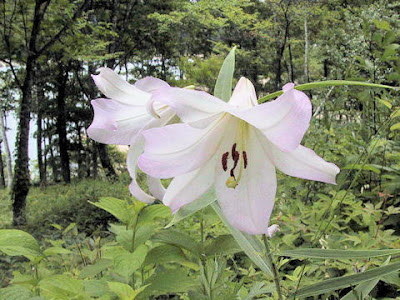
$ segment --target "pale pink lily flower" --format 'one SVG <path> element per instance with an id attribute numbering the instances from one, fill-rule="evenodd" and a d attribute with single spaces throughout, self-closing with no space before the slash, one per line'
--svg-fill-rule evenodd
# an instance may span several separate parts
<path id="1" fill-rule="evenodd" d="M 97 99 L 91 101 L 94 111 L 94 119 L 87 131 L 89 137 L 98 142 L 107 144 L 130 145 L 127 157 L 127 165 L 132 181 L 129 187 L 132 194 L 141 201 L 148 203 L 154 202 L 155 198 L 162 199 L 165 191 L 159 179 L 148 176 L 148 186 L 152 195 L 145 193 L 137 183 L 137 160 L 140 154 L 142 154 L 144 146 L 144 140 L 141 134 L 142 131 L 151 128 L 165 125 L 176 115 L 167 105 L 159 103 L 154 109 L 158 116 L 156 119 L 147 111 L 146 104 L 151 98 L 151 96 L 157 89 L 169 87 L 167 83 L 159 79 L 149 77 L 139 80 L 133 85 L 130 84 L 109 68 L 99 68 L 99 75 L 92 75 L 93 80 L 99 89 L 108 99 Z"/>
<path id="2" fill-rule="evenodd" d="M 294 89 L 294 84 L 290 83 L 283 87 L 284 94 L 273 101 L 258 105 L 254 87 L 249 80 L 241 77 L 228 103 L 204 92 L 175 88 L 162 88 L 153 94 L 152 103 L 163 103 L 170 106 L 186 124 L 178 124 L 147 130 L 143 134 L 146 140 L 144 152 L 138 160 L 139 167 L 150 176 L 161 178 L 174 178 L 168 188 L 162 200 L 174 212 L 184 205 L 198 198 L 210 188 L 215 187 L 217 198 L 224 214 L 231 224 L 240 230 L 250 234 L 271 234 L 268 230 L 269 219 L 273 208 L 277 185 L 275 168 L 292 176 L 335 184 L 335 177 L 340 171 L 337 166 L 324 160 L 313 151 L 299 144 L 309 126 L 311 115 L 311 102 L 305 93 Z"/>

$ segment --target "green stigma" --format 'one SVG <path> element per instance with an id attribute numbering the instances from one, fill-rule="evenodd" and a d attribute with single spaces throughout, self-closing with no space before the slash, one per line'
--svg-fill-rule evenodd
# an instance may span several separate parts
<path id="1" fill-rule="evenodd" d="M 238 183 L 235 178 L 236 177 L 230 176 L 226 182 L 226 186 L 229 188 L 234 188 L 232 189 L 237 188 L 235 187 L 239 184 Z"/>

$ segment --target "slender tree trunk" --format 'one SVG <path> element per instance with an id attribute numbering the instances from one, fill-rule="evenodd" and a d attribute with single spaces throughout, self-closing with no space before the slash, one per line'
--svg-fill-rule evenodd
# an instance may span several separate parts
<path id="1" fill-rule="evenodd" d="M 101 164 L 106 173 L 107 178 L 109 178 L 111 180 L 116 180 L 118 177 L 115 171 L 108 154 L 107 147 L 106 145 L 101 143 L 97 143 L 97 147 Z"/>
<path id="2" fill-rule="evenodd" d="M 59 174 L 57 166 L 57 162 L 55 157 L 52 145 L 52 143 L 50 142 L 49 146 L 50 156 L 50 164 L 52 169 L 53 175 L 53 181 L 55 182 L 59 182 Z M 51 140 L 49 138 L 49 141 L 51 141 Z"/>
<path id="3" fill-rule="evenodd" d="M 90 148 L 91 150 L 90 143 L 91 145 L 90 140 L 88 137 L 86 140 L 86 155 L 85 153 L 86 157 L 86 177 L 89 178 L 91 177 L 91 153 Z"/>
<path id="4" fill-rule="evenodd" d="M 291 46 L 291 45 L 290 41 L 288 45 L 289 55 L 289 65 L 290 75 L 289 77 L 291 82 L 293 82 L 295 81 L 295 77 L 294 75 L 295 71 L 294 69 L 293 58 Z"/>
<path id="5" fill-rule="evenodd" d="M 57 103 L 57 125 L 56 123 L 59 144 L 59 148 L 61 163 L 61 170 L 63 179 L 65 183 L 70 183 L 71 178 L 70 171 L 70 162 L 68 150 L 69 147 L 67 138 L 66 121 L 66 110 L 65 106 L 66 90 L 66 86 L 68 79 L 68 68 L 64 69 L 62 65 L 60 65 L 60 71 L 59 75 L 57 79 L 58 88 Z"/>
<path id="6" fill-rule="evenodd" d="M 304 56 L 304 73 L 306 82 L 309 82 L 309 71 L 308 60 L 309 42 L 308 26 L 307 15 L 304 20 L 304 37 L 305 41 Z"/>
<path id="7" fill-rule="evenodd" d="M 81 128 L 78 122 L 75 123 L 76 128 L 76 132 L 78 136 L 78 143 L 77 156 L 78 170 L 77 175 L 78 173 L 78 178 L 81 179 L 83 178 L 84 170 L 83 157 L 84 157 L 82 152 L 83 148 L 82 140 L 81 135 Z"/>
<path id="8" fill-rule="evenodd" d="M 4 109 L 0 108 L 0 138 L 4 144 L 6 169 L 7 177 L 7 187 L 10 188 L 12 187 L 12 179 L 13 175 L 12 170 L 12 158 L 10 149 L 6 133 L 5 119 L 5 115 L 3 110 Z"/>
<path id="9" fill-rule="evenodd" d="M 93 141 L 92 146 L 93 144 L 92 150 L 92 154 L 93 172 L 93 178 L 96 179 L 98 178 L 98 163 L 97 148 L 96 146 L 97 142 Z"/>
<path id="10" fill-rule="evenodd" d="M 28 148 L 29 141 L 30 118 L 32 94 L 32 76 L 34 65 L 34 61 L 33 57 L 29 56 L 27 61 L 25 78 L 22 90 L 22 97 L 20 103 L 18 132 L 16 142 L 16 146 L 17 152 L 14 171 L 14 177 L 12 189 L 13 211 L 13 225 L 18 226 L 26 224 L 26 217 L 25 213 L 26 201 L 26 197 L 29 191 L 30 180 Z M 37 7 L 41 5 L 36 4 Z M 36 11 L 39 8 L 35 8 Z"/>
<path id="11" fill-rule="evenodd" d="M 37 138 L 36 143 L 37 141 L 37 156 L 39 172 L 40 183 L 40 187 L 43 188 L 46 184 L 46 175 L 45 168 L 43 162 L 43 150 L 42 145 L 43 141 L 42 124 L 42 105 L 45 101 L 45 96 L 44 91 L 43 80 L 41 80 L 40 66 L 37 64 L 37 77 L 36 75 L 37 81 L 36 87 L 37 93 L 37 116 L 36 125 L 37 129 L 36 134 Z"/>
<path id="12" fill-rule="evenodd" d="M 280 44 L 278 41 L 277 52 L 276 66 L 275 77 L 275 89 L 279 89 L 281 84 L 282 66 L 282 60 L 288 37 L 290 24 L 287 13 L 285 13 L 285 17 L 286 21 L 284 37 L 283 41 Z"/>
<path id="13" fill-rule="evenodd" d="M 5 188 L 6 185 L 5 180 L 4 165 L 2 155 L 2 150 L 1 148 L 2 142 L 0 139 L 0 188 Z"/>

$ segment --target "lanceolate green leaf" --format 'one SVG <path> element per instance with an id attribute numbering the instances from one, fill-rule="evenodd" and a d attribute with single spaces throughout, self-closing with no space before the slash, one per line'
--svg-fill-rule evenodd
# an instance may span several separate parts
<path id="1" fill-rule="evenodd" d="M 230 231 L 232 235 L 240 247 L 253 262 L 255 264 L 264 272 L 270 276 L 274 276 L 270 268 L 268 263 L 264 259 L 264 247 L 261 241 L 255 236 L 244 233 L 233 227 L 229 223 L 222 213 L 221 209 L 216 203 L 212 203 L 211 205 L 225 225 Z"/>
<path id="2" fill-rule="evenodd" d="M 344 259 L 365 258 L 369 258 L 382 256 L 386 256 L 400 254 L 400 249 L 371 250 L 347 250 L 327 249 L 323 249 L 303 248 L 303 249 L 283 251 L 283 252 L 276 255 L 282 256 L 297 257 L 304 258 L 327 259 Z"/>
<path id="3" fill-rule="evenodd" d="M 219 73 L 214 90 L 214 96 L 215 96 L 227 102 L 230 98 L 232 93 L 232 82 L 235 65 L 235 53 L 236 47 L 234 47 L 225 59 Z"/>
<path id="4" fill-rule="evenodd" d="M 349 292 L 343 297 L 342 296 L 341 300 L 353 300 L 364 299 L 374 288 L 378 283 L 380 279 L 376 278 L 368 281 L 362 282 L 363 283 L 357 285 L 354 289 Z M 388 257 L 384 263 L 383 266 L 387 266 L 390 261 L 391 257 Z M 386 276 L 394 275 L 393 274 L 393 273 L 390 274 Z"/>
<path id="5" fill-rule="evenodd" d="M 295 89 L 302 91 L 306 90 L 310 90 L 316 88 L 326 87 L 331 86 L 342 86 L 346 85 L 353 86 L 360 86 L 378 88 L 384 88 L 388 89 L 399 90 L 400 88 L 398 87 L 394 87 L 386 85 L 372 83 L 357 81 L 334 80 L 329 80 L 325 81 L 320 81 L 303 84 L 296 86 Z M 274 98 L 282 94 L 284 92 L 282 91 L 278 91 L 273 93 L 272 93 L 263 97 L 258 100 L 260 104 L 261 103 Z"/>
<path id="6" fill-rule="evenodd" d="M 400 261 L 386 266 L 379 267 L 360 273 L 353 275 L 330 279 L 299 289 L 296 294 L 297 297 L 305 297 L 322 294 L 328 292 L 347 287 L 355 285 L 369 280 L 378 278 L 383 276 L 400 270 Z"/>

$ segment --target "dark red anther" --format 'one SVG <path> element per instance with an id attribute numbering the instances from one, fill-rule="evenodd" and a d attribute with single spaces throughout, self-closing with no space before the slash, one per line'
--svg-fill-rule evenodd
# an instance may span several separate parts
<path id="1" fill-rule="evenodd" d="M 225 152 L 222 156 L 222 166 L 224 171 L 227 171 L 227 164 L 229 153 L 230 152 Z"/>
<path id="2" fill-rule="evenodd" d="M 237 145 L 235 142 L 232 147 L 232 150 L 231 151 L 233 160 L 235 160 L 235 159 L 237 155 L 236 147 Z"/>
<path id="3" fill-rule="evenodd" d="M 234 164 L 231 170 L 230 171 L 230 176 L 235 177 L 234 175 L 234 171 L 238 163 L 240 157 L 240 153 L 237 151 L 236 150 L 236 144 L 237 143 L 233 144 L 232 149 L 232 158 L 234 162 Z"/>
<path id="4" fill-rule="evenodd" d="M 243 155 L 244 167 L 246 169 L 248 163 L 247 159 L 247 155 L 246 151 L 243 151 L 242 154 Z"/>

